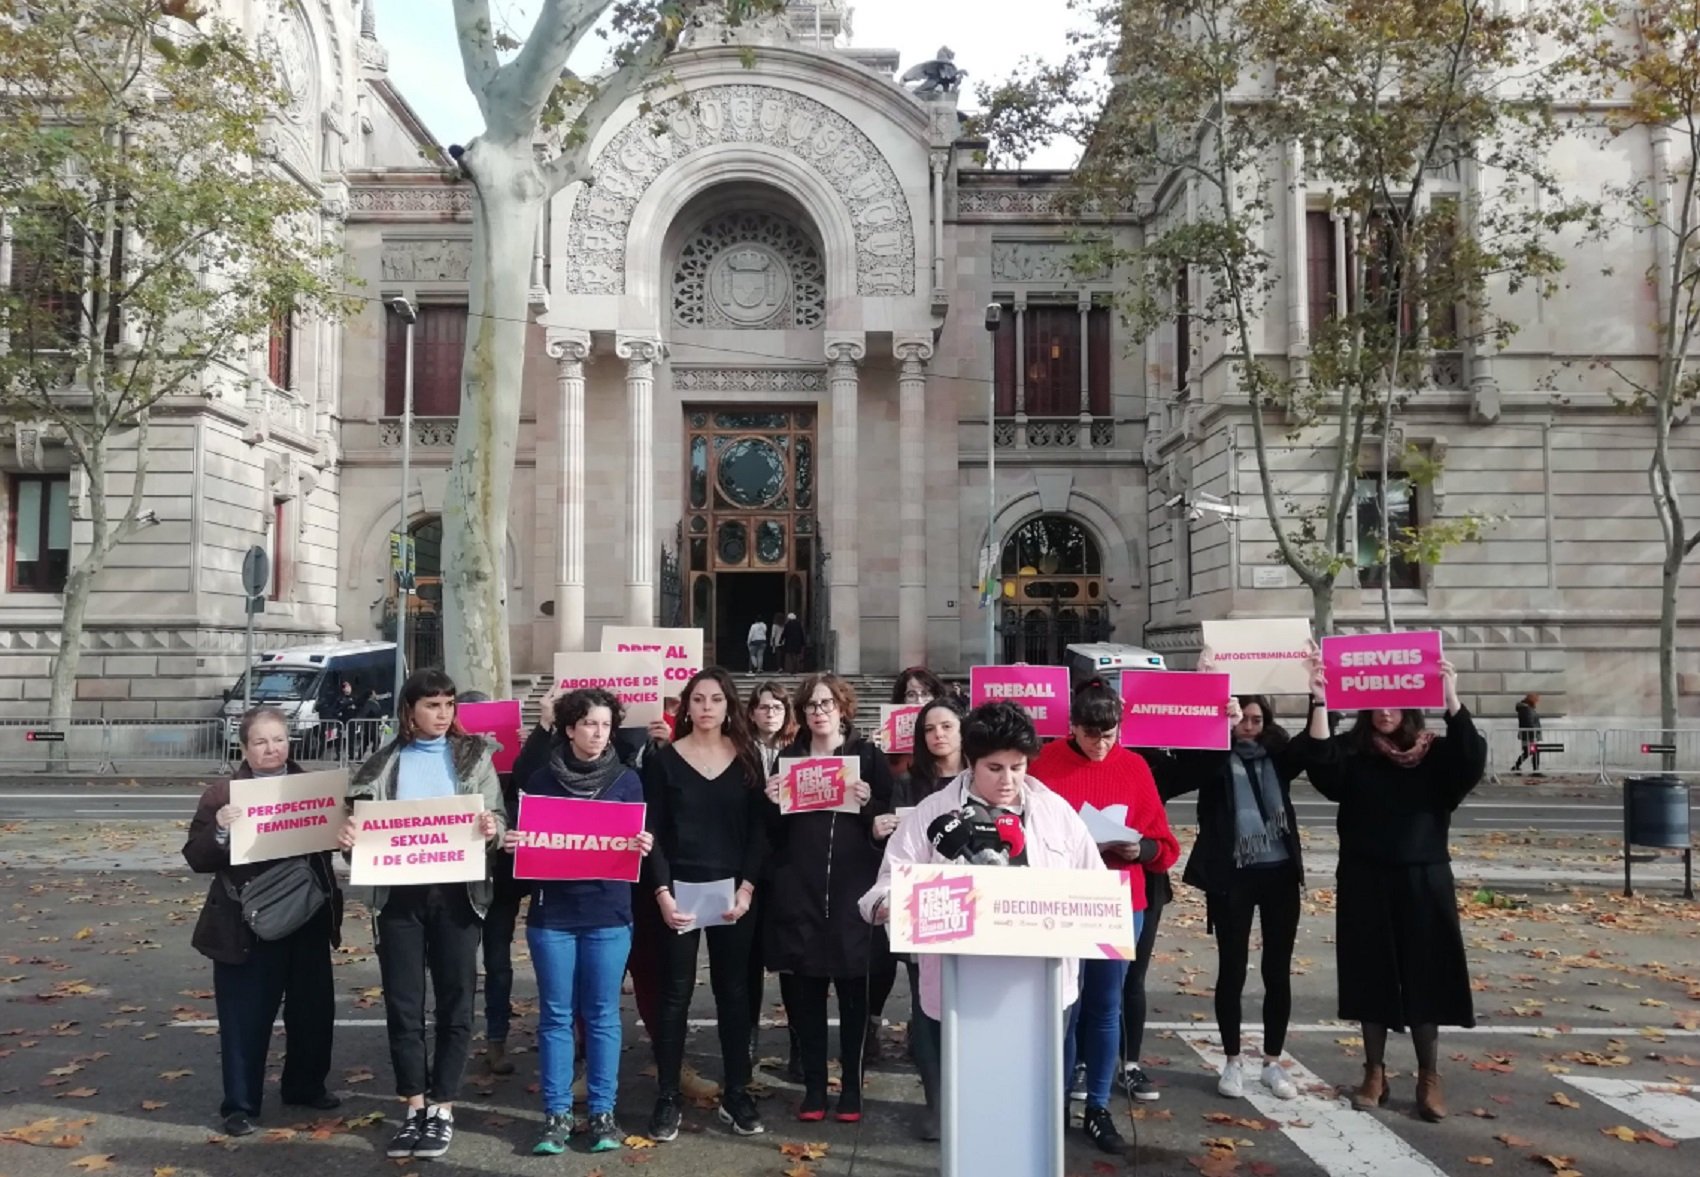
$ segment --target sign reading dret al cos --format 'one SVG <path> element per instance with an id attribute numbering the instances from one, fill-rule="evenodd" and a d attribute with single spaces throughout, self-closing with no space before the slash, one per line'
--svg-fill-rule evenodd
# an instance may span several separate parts
<path id="1" fill-rule="evenodd" d="M 892 950 L 941 954 L 1132 960 L 1135 955 L 1134 919 L 1127 872 L 902 863 L 893 866 L 889 904 L 889 928 Z"/>

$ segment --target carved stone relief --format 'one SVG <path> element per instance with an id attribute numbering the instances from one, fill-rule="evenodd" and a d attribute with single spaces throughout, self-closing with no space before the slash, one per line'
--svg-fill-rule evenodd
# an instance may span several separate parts
<path id="1" fill-rule="evenodd" d="M 723 393 L 730 392 L 817 393 L 825 389 L 825 371 L 820 368 L 691 367 L 675 365 L 672 370 L 672 385 L 676 392 Z"/>
<path id="2" fill-rule="evenodd" d="M 815 170 L 842 201 L 852 223 L 856 248 L 857 292 L 862 295 L 896 295 L 914 292 L 916 253 L 910 209 L 893 170 L 873 142 L 847 118 L 812 98 L 765 85 L 714 86 L 660 106 L 651 117 L 636 117 L 602 149 L 594 165 L 594 181 L 581 195 L 571 219 L 566 256 L 573 259 L 564 278 L 567 292 L 583 294 L 624 294 L 626 254 L 632 216 L 642 196 L 667 168 L 702 149 L 724 143 L 759 143 L 787 151 Z M 662 135 L 653 133 L 658 123 L 667 126 Z"/>
<path id="3" fill-rule="evenodd" d="M 394 282 L 464 282 L 468 280 L 471 261 L 471 242 L 463 239 L 385 241 L 380 265 L 383 280 Z"/>
<path id="4" fill-rule="evenodd" d="M 823 325 L 825 312 L 825 272 L 817 247 L 795 225 L 781 217 L 766 213 L 733 213 L 710 220 L 682 247 L 672 280 L 674 324 L 683 327 L 716 327 L 756 329 L 813 328 Z"/>
<path id="5" fill-rule="evenodd" d="M 1071 281 L 1099 276 L 1102 272 L 1077 273 L 1071 263 L 1083 246 L 1070 242 L 993 241 L 992 275 L 995 280 L 1032 282 L 1047 281 Z"/>

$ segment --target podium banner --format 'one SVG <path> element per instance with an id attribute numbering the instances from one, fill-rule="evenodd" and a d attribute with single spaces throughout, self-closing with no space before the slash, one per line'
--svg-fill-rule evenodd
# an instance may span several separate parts
<path id="1" fill-rule="evenodd" d="M 1133 960 L 1136 952 L 1129 872 L 901 863 L 892 867 L 889 931 L 893 951 L 956 955 Z"/>

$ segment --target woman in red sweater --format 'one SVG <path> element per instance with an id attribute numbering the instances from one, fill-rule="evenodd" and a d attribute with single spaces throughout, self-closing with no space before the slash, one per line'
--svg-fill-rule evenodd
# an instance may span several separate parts
<path id="1" fill-rule="evenodd" d="M 1136 940 L 1146 904 L 1145 872 L 1165 873 L 1180 855 L 1150 769 L 1143 758 L 1118 744 L 1122 707 L 1120 695 L 1098 679 L 1078 689 L 1070 705 L 1071 738 L 1050 743 L 1030 767 L 1029 773 L 1079 811 L 1088 803 L 1100 810 L 1125 805 L 1127 838 L 1100 844 L 1100 851 L 1108 867 L 1129 872 Z M 1084 1040 L 1086 1103 L 1083 1128 L 1104 1152 L 1120 1152 L 1124 1144 L 1106 1107 L 1119 1058 L 1123 989 L 1128 971 L 1126 961 L 1090 960 L 1081 962 L 1081 992 L 1070 1013 L 1065 1040 L 1065 1075 L 1073 1076 L 1078 1032 Z"/>

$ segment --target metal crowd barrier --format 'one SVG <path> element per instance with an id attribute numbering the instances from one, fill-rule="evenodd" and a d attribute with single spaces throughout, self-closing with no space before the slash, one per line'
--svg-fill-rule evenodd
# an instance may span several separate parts
<path id="1" fill-rule="evenodd" d="M 1601 784 L 1609 784 L 1604 761 L 1605 733 L 1598 729 L 1543 725 L 1532 753 L 1525 758 L 1525 742 L 1520 730 L 1514 727 L 1489 728 L 1485 732 L 1489 750 L 1488 777 L 1491 784 L 1503 784 L 1506 778 L 1527 779 L 1537 773 L 1542 776 L 1586 776 Z"/>
<path id="2" fill-rule="evenodd" d="M 69 774 L 130 776 L 173 775 L 219 776 L 232 771 L 241 758 L 236 724 L 221 717 L 185 720 L 0 718 L 0 774 L 36 775 Z M 305 768 L 318 770 L 357 766 L 393 736 L 393 721 L 383 718 L 343 722 L 327 721 L 291 730 L 291 756 Z"/>
<path id="3" fill-rule="evenodd" d="M 108 722 L 102 719 L 26 718 L 22 719 L 0 719 L 0 771 L 26 773 L 94 773 L 105 771 L 109 731 Z"/>
<path id="4" fill-rule="evenodd" d="M 1700 777 L 1700 728 L 1679 728 L 1668 731 L 1657 728 L 1617 729 L 1606 732 L 1602 758 L 1604 771 L 1611 776 L 1654 774 Z"/>

